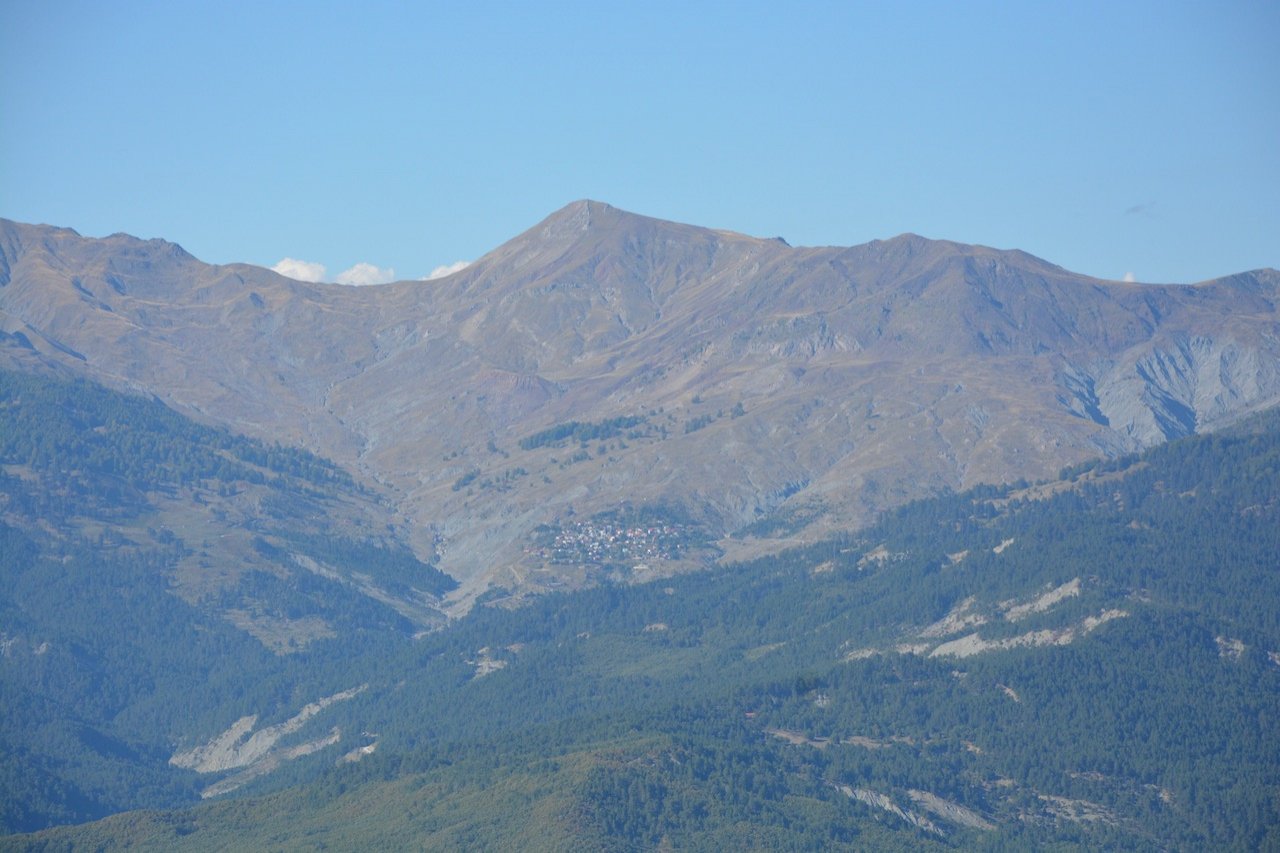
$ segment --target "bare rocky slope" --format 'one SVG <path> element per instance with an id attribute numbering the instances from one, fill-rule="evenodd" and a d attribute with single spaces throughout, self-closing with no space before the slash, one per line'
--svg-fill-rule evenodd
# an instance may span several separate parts
<path id="1" fill-rule="evenodd" d="M 415 548 L 461 580 L 459 607 L 494 584 L 521 593 L 587 582 L 589 570 L 538 547 L 539 524 L 562 529 L 623 505 L 677 508 L 736 556 L 869 519 L 876 511 L 931 492 L 985 482 L 1040 478 L 1091 456 L 1129 451 L 1222 424 L 1280 401 L 1280 272 L 1259 270 L 1193 285 L 1131 284 L 1080 276 L 1024 253 L 904 236 L 848 248 L 810 248 L 636 216 L 597 202 L 576 201 L 448 279 L 363 288 L 301 283 L 249 265 L 207 266 L 171 243 L 122 235 L 88 240 L 70 230 L 0 221 L 0 360 L 5 364 L 53 363 L 109 385 L 145 391 L 199 418 L 320 453 L 389 489 L 412 529 Z M 636 576 L 687 566 L 691 551 L 619 559 Z"/>

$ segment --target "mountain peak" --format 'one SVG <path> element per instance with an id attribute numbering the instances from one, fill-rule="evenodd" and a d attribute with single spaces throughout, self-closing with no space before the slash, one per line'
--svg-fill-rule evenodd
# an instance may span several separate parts
<path id="1" fill-rule="evenodd" d="M 566 236 L 616 224 L 620 218 L 644 219 L 635 214 L 629 214 L 603 202 L 587 199 L 582 199 L 573 202 L 552 213 L 537 226 L 542 235 L 549 238 Z"/>
<path id="2" fill-rule="evenodd" d="M 41 224 L 24 223 L 0 218 L 0 238 L 13 246 L 12 251 L 17 251 L 19 247 L 38 247 L 43 251 L 59 256 L 66 254 L 77 255 L 123 251 L 137 255 L 148 254 L 186 262 L 198 260 L 178 244 L 161 238 L 141 238 L 125 232 L 116 232 L 104 237 L 85 237 L 73 228 Z"/>
<path id="3" fill-rule="evenodd" d="M 954 241 L 934 239 L 923 236 L 913 232 L 904 232 L 888 239 L 872 241 L 872 245 L 877 245 L 892 251 L 915 253 L 940 248 L 951 250 L 967 248 L 975 248 Z"/>
<path id="4" fill-rule="evenodd" d="M 585 236 L 594 240 L 617 239 L 624 236 L 647 240 L 659 234 L 679 242 L 690 240 L 713 243 L 736 242 L 791 248 L 790 244 L 782 237 L 762 238 L 731 230 L 714 228 L 657 218 L 631 212 L 597 200 L 579 199 L 552 213 L 537 225 L 511 242 L 523 244 L 531 237 L 540 241 L 580 240 Z"/>

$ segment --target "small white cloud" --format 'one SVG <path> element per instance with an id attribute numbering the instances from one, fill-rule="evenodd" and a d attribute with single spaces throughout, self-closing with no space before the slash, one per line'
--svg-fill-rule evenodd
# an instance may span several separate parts
<path id="1" fill-rule="evenodd" d="M 320 282 L 324 280 L 325 268 L 323 264 L 286 257 L 271 267 L 273 271 L 279 274 L 299 281 L 310 282 Z"/>
<path id="2" fill-rule="evenodd" d="M 395 280 L 395 270 L 391 268 L 381 268 L 369 263 L 361 262 L 339 274 L 335 279 L 336 283 L 348 285 L 372 285 L 388 283 Z"/>
<path id="3" fill-rule="evenodd" d="M 439 279 L 460 271 L 470 265 L 471 261 L 460 260 L 451 264 L 438 266 L 431 271 L 423 280 L 432 280 Z"/>
<path id="4" fill-rule="evenodd" d="M 1123 277 L 1123 281 L 1129 283 L 1133 283 L 1137 281 L 1135 274 L 1132 272 L 1126 272 Z"/>

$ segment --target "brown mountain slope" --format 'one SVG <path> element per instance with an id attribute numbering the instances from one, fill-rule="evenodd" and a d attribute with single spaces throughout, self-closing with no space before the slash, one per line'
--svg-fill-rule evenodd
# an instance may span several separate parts
<path id="1" fill-rule="evenodd" d="M 415 529 L 418 548 L 439 551 L 441 566 L 463 580 L 463 601 L 493 583 L 523 591 L 583 580 L 582 566 L 549 563 L 533 536 L 538 524 L 563 525 L 627 503 L 679 505 L 721 537 L 770 515 L 815 533 L 936 489 L 1046 475 L 1087 456 L 1128 450 L 1203 429 L 1280 400 L 1280 273 L 1267 269 L 1186 287 L 1128 284 L 1081 277 L 1023 253 L 904 236 L 849 248 L 807 248 L 636 216 L 597 202 L 575 202 L 448 279 L 364 288 L 299 283 L 249 265 L 205 266 L 172 244 L 122 236 L 90 241 L 67 230 L 0 222 L 0 321 L 8 360 L 53 360 L 104 382 L 147 390 L 180 407 L 255 435 L 303 445 L 391 487 Z M 598 425 L 556 442 L 539 432 L 573 422 Z M 634 419 L 616 430 L 600 425 L 620 416 Z M 662 568 L 652 555 L 623 561 Z M 724 542 L 735 554 L 760 543 Z"/>

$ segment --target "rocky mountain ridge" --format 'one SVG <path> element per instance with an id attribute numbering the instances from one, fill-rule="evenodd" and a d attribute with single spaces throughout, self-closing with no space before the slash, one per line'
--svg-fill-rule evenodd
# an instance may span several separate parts
<path id="1" fill-rule="evenodd" d="M 1041 478 L 1091 456 L 1129 451 L 1216 426 L 1280 401 L 1280 272 L 1263 269 L 1189 286 L 1132 284 L 1083 277 L 1026 254 L 906 236 L 850 247 L 810 248 L 637 216 L 597 202 L 571 204 L 447 279 L 363 288 L 297 282 L 249 265 L 206 266 L 173 244 L 118 235 L 94 241 L 65 230 L 0 221 L 0 360 L 15 366 L 40 363 L 154 395 L 188 413 L 250 434 L 308 448 L 389 489 L 412 527 L 415 549 L 461 580 L 460 608 L 493 585 L 522 593 L 590 582 L 600 567 L 548 565 L 531 546 L 534 531 L 630 505 L 678 509 L 737 556 L 868 520 L 878 511 L 924 494 L 986 482 Z M 675 559 L 668 565 L 632 562 L 625 571 L 661 573 L 684 566 Z M 568 439 L 531 444 L 530 438 L 574 423 Z"/>

